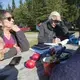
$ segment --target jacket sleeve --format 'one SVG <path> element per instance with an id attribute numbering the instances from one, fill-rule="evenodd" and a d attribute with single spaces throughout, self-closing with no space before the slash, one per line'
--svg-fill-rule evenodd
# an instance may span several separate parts
<path id="1" fill-rule="evenodd" d="M 16 31 L 16 36 L 18 40 L 18 44 L 19 44 L 21 49 L 23 49 L 20 51 L 25 51 L 29 50 L 29 43 L 26 37 L 22 31 L 18 31 L 17 33 Z"/>
<path id="2" fill-rule="evenodd" d="M 44 26 L 42 25 L 41 24 L 38 36 L 38 43 L 44 43 L 45 41 L 45 39 L 44 36 L 45 38 L 44 33 L 45 35 L 44 30 Z"/>
<path id="3" fill-rule="evenodd" d="M 66 24 L 65 25 L 63 21 L 60 22 L 60 27 L 62 30 L 65 37 L 69 37 L 69 33 L 68 26 Z"/>
<path id="4" fill-rule="evenodd" d="M 61 21 L 60 24 L 62 29 L 65 35 L 66 34 L 70 31 L 68 31 L 68 27 L 65 25 L 63 21 Z"/>

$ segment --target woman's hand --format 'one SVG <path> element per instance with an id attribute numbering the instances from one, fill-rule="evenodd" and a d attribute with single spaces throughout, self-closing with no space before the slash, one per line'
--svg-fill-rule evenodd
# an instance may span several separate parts
<path id="1" fill-rule="evenodd" d="M 20 47 L 16 46 L 18 45 L 16 44 L 12 47 L 15 47 L 18 53 L 22 52 L 21 51 Z"/>
<path id="2" fill-rule="evenodd" d="M 53 38 L 53 43 L 57 43 L 61 42 L 60 38 L 55 38 L 54 40 Z"/>
<path id="3" fill-rule="evenodd" d="M 11 28 L 12 30 L 16 32 L 20 31 L 20 29 L 17 25 L 13 25 Z"/>
<path id="4" fill-rule="evenodd" d="M 9 48 L 3 48 L 5 49 L 1 49 L 0 52 L 0 60 L 3 60 L 4 58 L 4 54 L 9 51 Z"/>
<path id="5" fill-rule="evenodd" d="M 0 49 L 3 49 L 5 44 L 2 38 L 0 36 Z"/>

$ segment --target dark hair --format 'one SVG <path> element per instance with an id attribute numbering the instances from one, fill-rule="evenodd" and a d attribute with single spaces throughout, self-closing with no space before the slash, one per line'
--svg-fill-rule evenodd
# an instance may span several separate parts
<path id="1" fill-rule="evenodd" d="M 0 10 L 0 20 L 3 20 L 5 17 L 5 13 L 9 12 L 5 10 Z M 1 37 L 3 33 L 2 26 L 0 26 L 0 35 Z"/>
<path id="2" fill-rule="evenodd" d="M 5 10 L 0 10 L 0 19 L 1 21 L 4 17 L 5 19 L 5 13 L 7 13 L 9 11 Z M 10 13 L 11 12 L 9 12 L 9 13 Z"/>

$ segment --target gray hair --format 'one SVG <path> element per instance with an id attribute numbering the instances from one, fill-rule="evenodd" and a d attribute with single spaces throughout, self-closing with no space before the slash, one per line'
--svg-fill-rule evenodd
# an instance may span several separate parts
<path id="1" fill-rule="evenodd" d="M 50 19 L 54 20 L 55 16 L 60 16 L 60 13 L 56 11 L 52 11 L 54 12 L 51 12 L 48 18 L 50 21 Z"/>

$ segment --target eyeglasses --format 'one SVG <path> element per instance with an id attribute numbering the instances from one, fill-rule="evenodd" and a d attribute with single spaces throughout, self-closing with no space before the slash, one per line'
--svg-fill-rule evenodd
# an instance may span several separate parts
<path id="1" fill-rule="evenodd" d="M 0 28 L 2 28 L 2 25 L 0 25 Z"/>
<path id="2" fill-rule="evenodd" d="M 13 17 L 14 16 L 10 17 L 3 18 L 9 20 L 7 21 L 12 21 L 10 20 L 15 18 Z"/>
<path id="3" fill-rule="evenodd" d="M 59 23 L 61 21 L 56 20 L 52 20 L 51 18 L 51 23 L 55 22 L 53 23 Z"/>
<path id="4" fill-rule="evenodd" d="M 59 23 L 61 21 L 55 20 L 52 21 L 55 23 Z"/>

